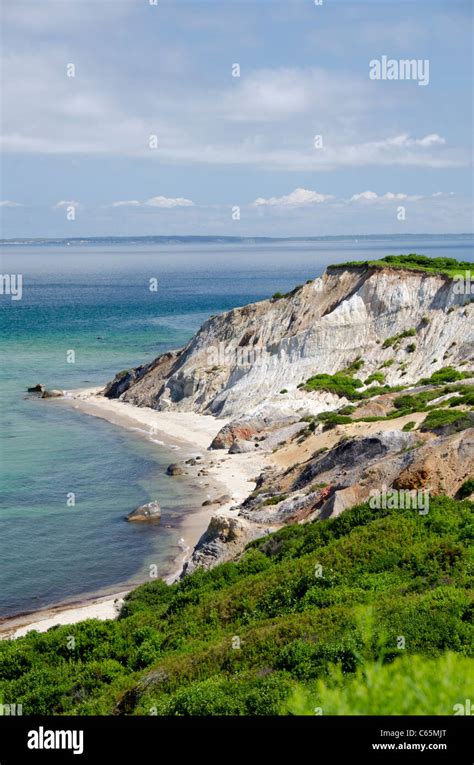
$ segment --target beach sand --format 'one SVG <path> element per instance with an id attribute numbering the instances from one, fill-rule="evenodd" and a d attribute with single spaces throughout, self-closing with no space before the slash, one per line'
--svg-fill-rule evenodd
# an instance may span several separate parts
<path id="1" fill-rule="evenodd" d="M 196 471 L 204 467 L 207 472 L 205 479 L 195 476 L 194 481 L 209 500 L 225 494 L 232 498 L 225 504 L 202 507 L 184 518 L 181 526 L 183 557 L 177 563 L 177 570 L 166 581 L 175 580 L 199 539 L 206 529 L 213 514 L 217 511 L 227 511 L 234 505 L 240 504 L 255 487 L 255 479 L 268 461 L 268 455 L 249 453 L 230 455 L 225 450 L 207 451 L 211 441 L 228 420 L 194 413 L 174 412 L 161 412 L 100 396 L 101 388 L 90 388 L 68 391 L 65 399 L 54 399 L 54 404 L 70 406 L 86 414 L 104 419 L 115 425 L 132 430 L 152 442 L 201 457 Z M 119 611 L 116 601 L 120 601 L 128 591 L 122 587 L 122 591 L 103 596 L 94 596 L 72 603 L 65 603 L 0 621 L 0 639 L 19 637 L 34 629 L 42 633 L 54 625 L 72 624 L 87 619 L 94 618 L 102 620 L 116 618 Z M 181 461 L 182 457 L 177 450 L 175 461 Z"/>
<path id="2" fill-rule="evenodd" d="M 36 630 L 40 632 L 44 632 L 56 625 L 73 624 L 83 620 L 95 618 L 102 620 L 116 618 L 119 611 L 118 605 L 123 597 L 127 594 L 128 589 L 111 595 L 93 598 L 89 601 L 79 601 L 75 603 L 63 604 L 7 619 L 0 624 L 0 639 L 21 637 L 31 630 Z"/>

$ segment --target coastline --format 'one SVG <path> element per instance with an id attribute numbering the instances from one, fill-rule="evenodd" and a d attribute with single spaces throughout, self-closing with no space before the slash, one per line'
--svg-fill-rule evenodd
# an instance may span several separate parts
<path id="1" fill-rule="evenodd" d="M 188 412 L 160 412 L 113 399 L 107 399 L 101 396 L 102 387 L 67 390 L 65 397 L 54 401 L 74 408 L 85 414 L 102 418 L 117 426 L 131 430 L 151 442 L 174 449 L 188 452 L 199 459 L 198 466 L 189 469 L 185 478 L 193 480 L 200 493 L 210 499 L 226 494 L 232 497 L 228 502 L 201 507 L 183 518 L 180 527 L 183 554 L 177 561 L 177 570 L 164 579 L 170 583 L 177 579 L 198 541 L 207 528 L 212 515 L 217 511 L 227 511 L 234 505 L 240 504 L 255 487 L 255 478 L 262 469 L 266 461 L 263 454 L 248 453 L 231 455 L 224 451 L 207 452 L 212 439 L 229 420 Z M 126 594 L 140 584 L 106 595 L 97 593 L 72 601 L 55 604 L 38 610 L 0 619 L 0 639 L 21 637 L 31 630 L 43 632 L 56 625 L 72 624 L 87 619 L 95 618 L 101 620 L 117 618 L 120 608 L 118 603 Z M 205 477 L 197 475 L 203 468 L 206 472 Z"/>

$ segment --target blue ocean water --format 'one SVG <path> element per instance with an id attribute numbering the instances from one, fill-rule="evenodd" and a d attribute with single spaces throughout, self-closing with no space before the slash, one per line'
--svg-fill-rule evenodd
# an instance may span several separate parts
<path id="1" fill-rule="evenodd" d="M 22 300 L 0 295 L 1 343 L 1 416 L 2 498 L 0 508 L 0 617 L 26 611 L 94 592 L 111 590 L 145 580 L 149 564 L 156 563 L 162 575 L 171 572 L 178 554 L 179 524 L 184 515 L 200 505 L 201 499 L 186 482 L 171 480 L 163 473 L 177 454 L 99 419 L 89 417 L 50 400 L 46 402 L 25 393 L 26 387 L 41 382 L 52 388 L 74 388 L 105 384 L 119 370 L 147 361 L 166 350 L 181 346 L 208 316 L 288 289 L 320 274 L 329 263 L 411 252 L 473 260 L 472 236 L 403 239 L 351 238 L 320 242 L 202 243 L 53 243 L 38 245 L 3 244 L 1 273 L 23 274 Z M 152 527 L 124 523 L 123 518 L 134 506 L 158 498 L 164 512 L 161 524 Z M 66 505 L 69 492 L 75 493 L 76 506 Z M 149 291 L 150 278 L 158 280 L 157 292 Z M 67 351 L 75 350 L 75 363 L 68 363 Z"/>

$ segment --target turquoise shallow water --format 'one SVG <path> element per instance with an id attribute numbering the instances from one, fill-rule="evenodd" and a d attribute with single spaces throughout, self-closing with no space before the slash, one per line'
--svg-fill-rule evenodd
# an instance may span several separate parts
<path id="1" fill-rule="evenodd" d="M 2 322 L 0 411 L 1 415 L 2 497 L 0 507 L 0 617 L 144 580 L 150 562 L 158 564 L 161 574 L 171 571 L 178 555 L 179 524 L 184 514 L 202 502 L 185 482 L 165 477 L 165 468 L 177 454 L 99 419 L 86 416 L 53 401 L 43 401 L 24 392 L 27 386 L 43 381 L 48 387 L 69 388 L 102 385 L 119 370 L 151 359 L 163 351 L 182 345 L 209 315 L 286 290 L 320 273 L 329 262 L 414 251 L 413 242 L 364 241 L 346 240 L 341 242 L 226 245 L 183 245 L 3 246 L 2 272 L 23 274 L 23 299 L 13 302 L 8 295 L 0 295 L 0 317 Z M 437 239 L 433 238 L 416 244 L 416 250 L 429 255 L 446 255 L 472 260 L 472 238 Z M 162 523 L 154 527 L 124 523 L 123 516 L 138 504 L 157 498 L 163 509 Z M 158 278 L 158 292 L 148 290 L 149 278 Z M 77 504 L 69 508 L 66 503 L 68 492 L 74 492 Z M 67 363 L 67 350 L 75 350 L 75 363 Z"/>

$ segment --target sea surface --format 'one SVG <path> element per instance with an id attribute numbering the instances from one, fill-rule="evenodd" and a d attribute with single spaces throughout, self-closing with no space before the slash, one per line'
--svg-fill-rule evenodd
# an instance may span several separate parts
<path id="1" fill-rule="evenodd" d="M 387 254 L 416 252 L 432 256 L 449 256 L 464 260 L 473 260 L 473 237 L 465 236 L 390 238 L 364 237 L 314 241 L 256 242 L 190 241 L 59 241 L 2 244 L 1 274 L 22 274 L 22 300 L 12 300 L 10 295 L 0 295 L 1 345 L 1 441 L 2 475 L 0 517 L 0 617 L 28 611 L 95 593 L 118 590 L 124 585 L 145 581 L 150 563 L 157 564 L 160 574 L 169 573 L 179 553 L 180 519 L 202 501 L 188 485 L 165 476 L 165 468 L 180 453 L 143 439 L 136 433 L 82 414 L 52 400 L 46 401 L 25 393 L 27 387 L 42 382 L 48 387 L 67 389 L 105 384 L 118 371 L 148 361 L 164 351 L 181 346 L 210 315 L 282 292 L 320 274 L 329 263 L 381 257 Z M 152 499 L 159 499 L 163 512 L 162 523 L 153 526 L 129 524 L 122 519 L 131 509 Z M 150 280 L 157 280 L 157 291 L 150 290 Z M 66 500 L 74 493 L 75 505 Z"/>

